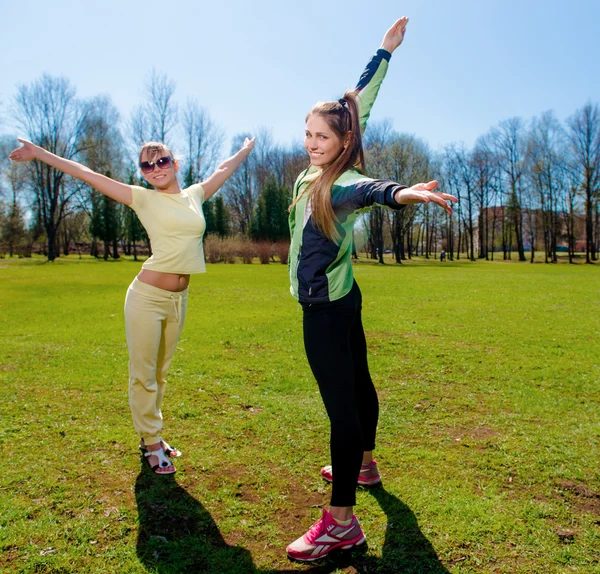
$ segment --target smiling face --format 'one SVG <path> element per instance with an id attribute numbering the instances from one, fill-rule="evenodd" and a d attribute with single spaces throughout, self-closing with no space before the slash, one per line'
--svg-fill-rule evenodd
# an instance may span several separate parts
<path id="1" fill-rule="evenodd" d="M 322 115 L 313 113 L 307 119 L 305 133 L 304 146 L 310 158 L 311 164 L 316 167 L 325 168 L 335 161 L 344 149 L 344 142 L 332 129 L 328 124 Z"/>
<path id="2" fill-rule="evenodd" d="M 151 162 L 155 164 L 152 172 L 148 173 L 142 173 L 143 178 L 151 185 L 155 188 L 161 190 L 165 190 L 170 188 L 176 180 L 176 175 L 178 168 L 178 163 L 172 159 L 167 167 L 161 168 L 155 163 L 161 158 L 166 157 L 172 158 L 172 154 L 169 149 L 162 145 L 160 146 L 147 146 L 142 149 L 140 155 L 140 163 L 145 162 Z"/>

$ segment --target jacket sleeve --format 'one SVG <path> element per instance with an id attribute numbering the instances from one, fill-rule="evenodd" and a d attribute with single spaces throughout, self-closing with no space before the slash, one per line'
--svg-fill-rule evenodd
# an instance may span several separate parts
<path id="1" fill-rule="evenodd" d="M 399 211 L 407 206 L 399 203 L 393 198 L 396 192 L 409 187 L 390 180 L 379 180 L 362 177 L 335 190 L 334 198 L 334 210 L 340 215 L 370 207 L 376 204 L 388 207 Z"/>
<path id="2" fill-rule="evenodd" d="M 356 86 L 358 94 L 358 102 L 359 118 L 361 129 L 361 133 L 365 131 L 366 127 L 371 111 L 388 68 L 388 63 L 391 57 L 390 52 L 380 48 L 367 65 L 360 78 Z"/>

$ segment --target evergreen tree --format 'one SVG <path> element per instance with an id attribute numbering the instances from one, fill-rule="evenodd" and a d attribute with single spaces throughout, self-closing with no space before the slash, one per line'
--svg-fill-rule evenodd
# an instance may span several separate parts
<path id="1" fill-rule="evenodd" d="M 252 218 L 250 222 L 249 233 L 250 238 L 255 241 L 266 239 L 265 234 L 266 225 L 265 220 L 265 215 L 264 202 L 261 195 L 256 203 L 255 209 Z"/>
<path id="2" fill-rule="evenodd" d="M 123 236 L 124 250 L 127 255 L 133 255 L 135 261 L 137 261 L 137 242 L 141 241 L 147 244 L 148 240 L 146 232 L 134 210 L 127 207 L 124 210 L 123 224 L 124 230 Z M 140 177 L 136 178 L 135 170 L 131 169 L 129 175 L 127 184 L 148 187 L 147 181 Z"/>
<path id="3" fill-rule="evenodd" d="M 230 232 L 229 219 L 229 214 L 222 197 L 219 195 L 214 200 L 214 228 L 215 232 L 219 237 L 223 238 L 228 236 Z"/>
<path id="4" fill-rule="evenodd" d="M 91 199 L 92 201 L 92 208 L 90 224 L 90 234 L 104 242 L 104 252 L 103 256 L 106 261 L 110 255 L 110 244 L 113 243 L 113 251 L 112 256 L 115 260 L 119 257 L 118 252 L 114 246 L 119 237 L 120 229 L 120 224 L 119 211 L 117 202 L 107 196 L 101 194 L 93 190 Z"/>
<path id="5" fill-rule="evenodd" d="M 133 255 L 135 261 L 137 261 L 137 242 L 146 240 L 146 235 L 145 230 L 141 224 L 137 215 L 133 209 L 126 209 L 125 214 L 124 228 L 125 234 L 125 241 L 127 245 L 127 255 Z"/>
<path id="6" fill-rule="evenodd" d="M 192 166 L 191 165 L 186 169 L 185 173 L 183 185 L 184 188 L 190 187 L 192 185 L 196 183 L 194 175 L 194 171 Z"/>
<path id="7" fill-rule="evenodd" d="M 215 219 L 214 200 L 211 198 L 202 204 L 202 208 L 205 219 L 206 224 L 206 228 L 205 235 L 217 233 Z"/>
<path id="8" fill-rule="evenodd" d="M 253 240 L 261 240 L 278 241 L 284 239 L 289 239 L 288 214 L 288 207 L 290 200 L 290 194 L 288 188 L 284 186 L 278 186 L 273 176 L 269 176 L 257 202 L 250 227 L 250 235 Z"/>
<path id="9" fill-rule="evenodd" d="M 7 245 L 10 258 L 12 257 L 16 249 L 23 241 L 25 234 L 25 222 L 22 211 L 18 204 L 14 201 L 8 208 L 0 220 L 0 236 Z"/>

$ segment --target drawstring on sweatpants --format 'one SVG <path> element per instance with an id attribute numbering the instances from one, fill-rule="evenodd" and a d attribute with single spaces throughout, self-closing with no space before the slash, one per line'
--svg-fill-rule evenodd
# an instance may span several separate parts
<path id="1" fill-rule="evenodd" d="M 177 322 L 179 322 L 180 318 L 181 309 L 181 305 L 183 297 L 181 295 L 177 297 L 170 295 L 170 298 L 173 303 L 175 311 L 176 319 Z"/>

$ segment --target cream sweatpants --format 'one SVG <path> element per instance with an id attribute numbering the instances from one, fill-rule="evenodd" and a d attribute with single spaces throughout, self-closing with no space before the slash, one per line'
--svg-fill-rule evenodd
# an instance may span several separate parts
<path id="1" fill-rule="evenodd" d="M 171 292 L 143 283 L 136 278 L 129 287 L 125 301 L 125 314 L 126 336 L 129 354 L 129 402 L 135 430 L 148 446 L 159 442 L 162 428 L 162 419 L 161 406 L 166 386 L 165 377 L 173 357 L 185 320 L 188 290 L 177 292 Z"/>

